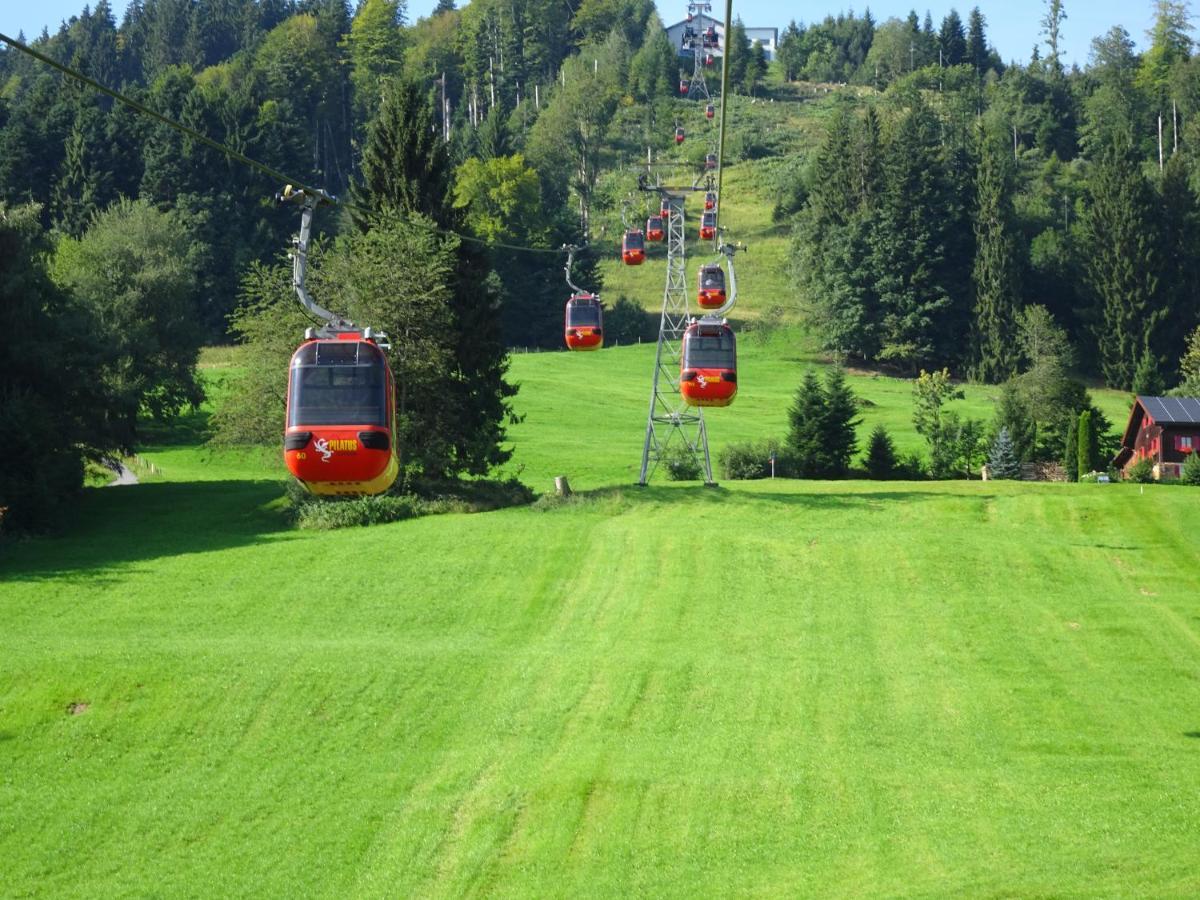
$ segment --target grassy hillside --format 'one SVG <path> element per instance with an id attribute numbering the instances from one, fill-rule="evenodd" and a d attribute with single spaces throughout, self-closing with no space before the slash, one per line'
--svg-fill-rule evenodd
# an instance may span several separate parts
<path id="1" fill-rule="evenodd" d="M 0 568 L 0 768 L 5 773 L 0 835 L 6 894 L 234 893 L 345 895 L 797 893 L 1195 893 L 1198 850 L 1200 575 L 1193 550 L 1200 512 L 1185 490 L 1056 486 L 762 483 L 715 490 L 674 486 L 606 493 L 560 508 L 442 517 L 330 534 L 286 532 L 271 508 L 275 484 L 233 479 L 92 491 L 69 536 L 22 545 Z"/>
<path id="2" fill-rule="evenodd" d="M 1196 893 L 1200 838 L 1200 570 L 1194 549 L 1200 510 L 1187 488 L 977 483 L 770 482 L 630 488 L 639 451 L 652 348 L 631 346 L 589 355 L 533 354 L 514 359 L 526 420 L 513 430 L 514 470 L 543 490 L 559 471 L 593 492 L 576 502 L 330 533 L 290 532 L 279 514 L 280 472 L 255 454 L 206 451 L 185 431 L 144 456 L 161 469 L 153 484 L 89 491 L 66 535 L 8 546 L 0 563 L 0 849 L 6 895 L 230 893 L 344 895 L 905 894 Z M 784 405 L 807 359 L 786 331 L 765 345 L 746 342 L 743 393 L 735 406 L 709 416 L 715 443 L 781 431 Z M 894 425 L 903 447 L 917 444 L 906 426 L 908 383 L 861 375 L 853 384 L 875 404 L 864 415 Z M 988 393 L 972 389 L 964 409 L 983 415 Z M 211 378 L 237 360 L 209 357 Z"/>

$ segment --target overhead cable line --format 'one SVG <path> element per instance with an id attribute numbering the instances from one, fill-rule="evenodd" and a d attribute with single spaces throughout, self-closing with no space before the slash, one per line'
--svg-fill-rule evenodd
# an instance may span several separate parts
<path id="1" fill-rule="evenodd" d="M 198 131 L 154 110 L 116 90 L 105 85 L 0 32 L 0 41 L 56 70 L 62 74 L 101 93 L 154 120 L 185 135 L 270 178 L 277 183 L 292 185 L 313 195 L 323 195 L 337 205 L 364 213 L 370 212 L 356 203 L 335 198 L 318 188 L 277 170 L 205 135 Z M 561 256 L 564 250 L 533 247 L 486 240 L 432 224 L 402 217 L 409 224 L 446 236 L 488 247 L 513 251 Z"/>

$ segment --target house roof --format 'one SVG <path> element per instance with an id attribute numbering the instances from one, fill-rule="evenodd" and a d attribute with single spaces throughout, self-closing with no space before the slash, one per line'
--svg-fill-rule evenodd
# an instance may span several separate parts
<path id="1" fill-rule="evenodd" d="M 1129 448 L 1133 447 L 1142 422 L 1143 415 L 1148 414 L 1157 425 L 1200 425 L 1200 398 L 1190 397 L 1172 397 L 1137 395 L 1122 440 L 1122 446 Z"/>
<path id="2" fill-rule="evenodd" d="M 1156 422 L 1160 424 L 1200 424 L 1200 398 L 1192 397 L 1166 397 L 1137 395 L 1137 400 Z"/>

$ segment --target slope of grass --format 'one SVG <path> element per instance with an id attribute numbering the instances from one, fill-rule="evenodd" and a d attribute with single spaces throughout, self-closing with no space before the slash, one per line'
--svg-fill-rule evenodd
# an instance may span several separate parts
<path id="1" fill-rule="evenodd" d="M 282 531 L 272 483 L 229 480 L 90 491 L 69 535 L 25 544 L 0 565 L 0 773 L 0 849 L 6 894 L 89 894 L 521 895 L 874 894 L 1192 894 L 1200 889 L 1200 703 L 1200 576 L 1194 550 L 1200 510 L 1185 489 L 1009 484 L 760 483 L 713 490 L 677 486 L 604 493 L 561 507 L 418 520 L 373 529 L 317 534 Z"/>

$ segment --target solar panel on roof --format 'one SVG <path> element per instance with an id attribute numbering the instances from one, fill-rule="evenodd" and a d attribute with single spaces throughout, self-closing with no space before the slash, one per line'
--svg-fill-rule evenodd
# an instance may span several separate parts
<path id="1" fill-rule="evenodd" d="M 1191 398 L 1139 396 L 1139 400 L 1156 422 L 1174 424 L 1200 424 L 1200 398 Z"/>

